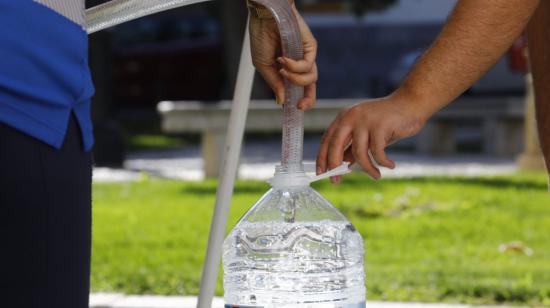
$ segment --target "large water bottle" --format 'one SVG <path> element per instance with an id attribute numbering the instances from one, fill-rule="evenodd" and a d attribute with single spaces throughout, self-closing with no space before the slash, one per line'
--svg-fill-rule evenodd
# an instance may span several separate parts
<path id="1" fill-rule="evenodd" d="M 309 186 L 309 182 L 303 173 L 285 174 L 279 170 L 272 182 L 273 187 L 244 215 L 227 237 L 224 243 L 223 258 L 225 301 L 227 307 L 340 307 L 345 308 L 365 307 L 365 297 L 364 250 L 362 238 L 351 223 L 333 206 L 317 192 Z"/>

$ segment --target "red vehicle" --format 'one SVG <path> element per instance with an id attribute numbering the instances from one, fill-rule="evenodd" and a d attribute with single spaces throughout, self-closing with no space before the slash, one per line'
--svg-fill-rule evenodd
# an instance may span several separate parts
<path id="1" fill-rule="evenodd" d="M 510 67 L 512 71 L 517 73 L 524 74 L 529 71 L 528 63 L 527 50 L 527 37 L 524 32 L 521 36 L 516 39 L 509 52 L 509 61 Z"/>

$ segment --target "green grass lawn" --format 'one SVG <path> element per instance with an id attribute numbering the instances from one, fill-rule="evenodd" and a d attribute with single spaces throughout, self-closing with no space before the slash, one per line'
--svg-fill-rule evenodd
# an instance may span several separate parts
<path id="1" fill-rule="evenodd" d="M 368 298 L 381 300 L 462 302 L 473 303 L 517 303 L 550 306 L 550 205 L 545 178 L 542 174 L 520 174 L 504 177 L 462 178 L 437 177 L 406 179 L 385 179 L 376 183 L 361 175 L 346 175 L 344 185 L 334 186 L 324 182 L 314 186 L 350 219 L 365 238 Z M 197 294 L 216 190 L 216 181 L 194 183 L 160 180 L 145 180 L 138 183 L 94 184 L 94 237 L 92 275 L 92 287 L 94 291 L 114 291 L 135 294 Z M 269 187 L 263 182 L 242 181 L 238 183 L 231 212 L 230 227 Z M 530 256 L 519 249 L 500 252 L 499 245 L 519 240 L 534 252 Z M 221 278 L 216 292 L 222 295 Z"/>
<path id="2" fill-rule="evenodd" d="M 154 150 L 161 149 L 180 148 L 186 144 L 182 138 L 167 135 L 158 133 L 160 134 L 132 134 L 127 137 L 127 145 L 128 149 L 132 151 L 141 150 Z"/>

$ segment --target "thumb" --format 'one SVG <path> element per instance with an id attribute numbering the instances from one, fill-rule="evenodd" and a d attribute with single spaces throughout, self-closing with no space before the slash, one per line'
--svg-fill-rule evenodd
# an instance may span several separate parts
<path id="1" fill-rule="evenodd" d="M 343 161 L 351 163 L 350 164 L 350 166 L 354 164 L 355 162 L 356 161 L 352 150 L 353 145 L 352 143 L 345 151 L 343 157 Z"/>

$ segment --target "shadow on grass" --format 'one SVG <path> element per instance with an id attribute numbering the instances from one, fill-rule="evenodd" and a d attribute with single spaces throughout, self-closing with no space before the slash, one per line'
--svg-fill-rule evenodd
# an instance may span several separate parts
<path id="1" fill-rule="evenodd" d="M 244 194 L 261 194 L 268 191 L 270 188 L 269 184 L 259 181 L 240 181 L 236 186 L 234 191 L 235 195 Z M 217 182 L 210 182 L 206 184 L 201 182 L 197 183 L 193 183 L 188 185 L 182 189 L 182 193 L 186 194 L 207 195 L 215 195 L 217 190 Z"/>
<path id="2" fill-rule="evenodd" d="M 394 184 L 444 184 L 474 186 L 503 189 L 508 188 L 542 190 L 546 191 L 548 187 L 546 182 L 531 178 L 517 177 L 446 177 L 442 176 L 434 177 L 421 177 L 401 178 L 383 179 L 379 181 L 375 181 L 370 179 L 365 176 L 353 176 L 344 179 L 343 187 L 348 187 L 353 186 L 362 187 L 367 184 L 372 188 L 380 188 Z M 333 187 L 329 182 L 322 182 L 315 185 L 316 188 L 321 189 Z"/>
<path id="3" fill-rule="evenodd" d="M 344 189 L 362 189 L 367 185 L 372 189 L 390 189 L 395 184 L 438 184 L 485 187 L 485 188 L 508 189 L 512 188 L 519 189 L 542 190 L 548 190 L 546 181 L 531 177 L 516 176 L 504 177 L 506 176 L 493 177 L 446 177 L 444 176 L 432 177 L 390 178 L 377 181 L 372 180 L 365 175 L 359 175 L 357 174 L 345 177 L 344 182 L 339 186 L 335 186 L 327 181 L 320 182 L 313 185 L 315 189 L 337 189 L 340 187 Z M 216 194 L 217 186 L 217 181 L 208 181 L 204 182 L 189 183 L 182 189 L 182 193 L 187 193 L 199 195 L 209 195 Z M 265 192 L 269 189 L 269 185 L 263 181 L 238 181 L 235 190 L 235 194 L 260 194 Z"/>
<path id="4" fill-rule="evenodd" d="M 488 302 L 493 302 L 498 304 L 509 303 L 523 304 L 527 303 L 531 303 L 537 306 L 546 301 L 550 296 L 550 290 L 547 290 L 530 287 L 520 286 L 513 287 L 489 286 L 481 285 L 465 286 L 458 284 L 460 285 L 446 286 L 440 296 L 440 300 L 444 300 L 450 298 L 468 297 L 473 298 L 484 299 Z"/>

